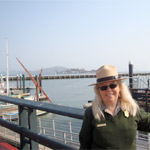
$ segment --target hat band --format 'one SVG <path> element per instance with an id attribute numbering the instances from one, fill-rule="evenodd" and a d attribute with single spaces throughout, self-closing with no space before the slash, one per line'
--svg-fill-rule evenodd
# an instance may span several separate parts
<path id="1" fill-rule="evenodd" d="M 97 83 L 106 81 L 111 80 L 117 79 L 117 76 L 108 76 L 110 77 L 101 78 L 97 79 Z"/>

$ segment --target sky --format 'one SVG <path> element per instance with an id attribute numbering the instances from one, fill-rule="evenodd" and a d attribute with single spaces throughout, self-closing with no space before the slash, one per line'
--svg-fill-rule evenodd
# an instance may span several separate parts
<path id="1" fill-rule="evenodd" d="M 101 66 L 107 64 L 115 65 L 118 69 L 119 72 L 128 72 L 128 66 L 130 59 L 134 65 L 134 71 L 138 72 L 145 71 L 150 72 L 150 0 L 0 0 L 0 71 L 6 71 L 6 39 L 8 39 L 8 48 L 9 70 L 24 70 L 18 62 L 17 63 L 16 56 L 24 64 L 27 69 L 32 71 L 59 66 L 70 68 L 83 68 L 87 70 L 97 69 Z"/>

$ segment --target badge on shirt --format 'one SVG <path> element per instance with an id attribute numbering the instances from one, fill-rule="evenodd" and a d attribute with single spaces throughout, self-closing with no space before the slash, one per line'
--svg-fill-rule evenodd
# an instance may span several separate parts
<path id="1" fill-rule="evenodd" d="M 124 111 L 125 118 L 126 116 L 128 119 L 129 115 L 129 112 L 128 111 Z"/>
<path id="2" fill-rule="evenodd" d="M 97 127 L 102 127 L 106 126 L 106 123 L 101 123 L 103 124 L 97 124 Z"/>

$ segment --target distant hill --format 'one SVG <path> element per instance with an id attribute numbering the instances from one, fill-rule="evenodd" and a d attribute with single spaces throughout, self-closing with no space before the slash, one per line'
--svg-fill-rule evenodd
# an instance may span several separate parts
<path id="1" fill-rule="evenodd" d="M 54 75 L 58 73 L 59 72 L 67 70 L 68 68 L 56 66 L 57 67 L 48 68 L 42 69 L 42 75 Z M 31 71 L 30 73 L 33 75 L 38 75 L 40 72 L 40 70 L 36 70 L 38 71 Z"/>
<path id="2" fill-rule="evenodd" d="M 58 73 L 56 72 L 59 72 L 67 70 L 68 68 L 56 66 L 57 67 L 47 68 L 42 68 L 42 75 L 54 75 Z M 9 71 L 9 75 L 16 76 L 18 73 L 19 75 L 22 74 L 26 75 L 28 74 L 24 71 L 20 71 L 14 70 L 13 71 Z M 30 71 L 29 69 L 29 72 L 33 75 L 39 75 L 40 74 L 40 70 Z M 4 75 L 7 73 L 3 72 L 0 72 L 0 73 Z"/>
<path id="3" fill-rule="evenodd" d="M 75 74 L 90 73 L 95 73 L 95 70 L 88 71 L 83 68 L 69 68 L 57 66 L 56 67 L 46 68 L 44 69 L 43 67 L 42 71 L 42 75 L 49 75 L 64 74 Z M 20 74 L 29 75 L 24 71 L 20 71 L 12 70 L 14 71 L 9 71 L 9 75 L 12 76 L 16 76 L 17 74 L 20 75 Z M 29 71 L 33 76 L 38 75 L 40 74 L 40 70 L 35 70 L 37 71 Z M 6 73 L 4 72 L 0 72 L 2 75 L 6 75 Z"/>
<path id="4" fill-rule="evenodd" d="M 68 70 L 58 72 L 58 74 L 85 74 L 92 73 L 92 74 L 96 72 L 97 71 L 93 70 L 88 71 L 83 68 L 73 68 L 71 69 L 66 69 Z"/>

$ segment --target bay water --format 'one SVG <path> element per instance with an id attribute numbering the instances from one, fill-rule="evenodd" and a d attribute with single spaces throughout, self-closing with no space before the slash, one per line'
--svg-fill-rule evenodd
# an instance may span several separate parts
<path id="1" fill-rule="evenodd" d="M 42 80 L 42 88 L 46 93 L 50 99 L 53 103 L 54 104 L 60 104 L 66 106 L 81 108 L 83 108 L 83 105 L 89 101 L 87 100 L 93 100 L 94 98 L 94 91 L 93 86 L 88 86 L 91 84 L 96 82 L 96 79 L 94 78 L 79 78 L 77 79 L 60 79 L 46 80 Z M 25 81 L 25 87 L 30 87 L 34 86 L 33 82 L 30 80 Z M 10 84 L 10 87 L 16 87 L 17 85 L 16 81 L 12 81 L 8 84 Z M 30 90 L 31 95 L 35 95 L 35 89 Z"/>
<path id="2" fill-rule="evenodd" d="M 65 106 L 75 107 L 79 108 L 83 108 L 83 105 L 87 103 L 88 101 L 93 100 L 95 96 L 94 91 L 94 86 L 88 86 L 91 84 L 96 82 L 96 78 L 78 78 L 76 79 L 56 79 L 42 80 L 42 88 L 48 96 L 53 103 L 53 104 L 57 104 Z M 133 82 L 134 84 L 134 88 L 147 88 L 147 82 L 150 78 L 149 76 L 137 76 L 139 77 L 134 77 Z M 32 80 L 26 80 L 25 83 L 25 87 L 31 87 L 35 86 Z M 10 87 L 17 87 L 17 82 L 15 81 L 10 81 L 9 83 Z M 30 93 L 34 96 L 36 92 L 35 93 L 36 89 L 35 88 L 30 90 Z M 129 84 L 129 80 L 127 79 L 126 78 L 125 82 L 128 86 Z M 21 81 L 20 84 L 22 84 Z"/>

